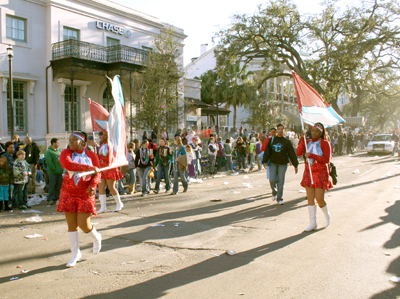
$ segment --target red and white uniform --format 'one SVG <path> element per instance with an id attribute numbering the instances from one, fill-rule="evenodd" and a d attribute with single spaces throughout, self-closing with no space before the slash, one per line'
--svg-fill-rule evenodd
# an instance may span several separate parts
<path id="1" fill-rule="evenodd" d="M 90 198 L 87 192 L 89 186 L 91 190 L 95 190 L 101 178 L 100 173 L 84 176 L 80 178 L 75 175 L 76 172 L 81 172 L 94 170 L 95 167 L 100 168 L 99 161 L 95 153 L 87 150 L 76 152 L 69 149 L 64 149 L 60 156 L 60 162 L 62 166 L 67 172 L 64 174 L 57 211 L 71 213 L 75 212 L 97 214 L 95 206 L 95 194 Z"/>
<path id="2" fill-rule="evenodd" d="M 110 165 L 109 156 L 109 151 L 108 144 L 106 143 L 102 143 L 98 149 L 98 154 L 97 154 L 100 164 L 101 168 L 106 167 Z M 110 169 L 101 172 L 101 178 L 104 179 L 120 180 L 123 176 L 120 171 L 118 167 Z"/>
<path id="3" fill-rule="evenodd" d="M 327 190 L 331 189 L 333 186 L 329 171 L 329 165 L 331 158 L 331 146 L 329 142 L 320 138 L 318 139 L 313 139 L 307 140 L 307 145 L 310 153 L 308 159 L 310 160 L 312 176 L 314 184 L 311 184 L 310 174 L 308 162 L 305 163 L 305 168 L 302 180 L 300 184 L 302 187 L 321 188 Z M 302 138 L 297 150 L 297 156 L 302 156 L 306 151 L 304 142 L 304 138 Z"/>

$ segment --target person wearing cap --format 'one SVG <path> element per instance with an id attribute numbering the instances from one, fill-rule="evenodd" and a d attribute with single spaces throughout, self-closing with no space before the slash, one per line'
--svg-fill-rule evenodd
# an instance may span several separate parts
<path id="1" fill-rule="evenodd" d="M 100 251 L 102 238 L 90 220 L 91 215 L 96 216 L 95 197 L 95 190 L 101 178 L 99 171 L 100 164 L 97 155 L 90 151 L 85 150 L 86 142 L 86 133 L 82 132 L 75 132 L 70 135 L 68 148 L 62 151 L 60 157 L 61 166 L 68 171 L 63 175 L 63 179 L 57 211 L 64 212 L 68 227 L 68 235 L 70 243 L 72 256 L 71 260 L 67 263 L 66 267 L 72 267 L 83 258 L 79 245 L 79 240 L 78 227 L 92 239 L 93 243 L 93 253 L 96 254 Z M 78 176 L 78 172 L 85 172 L 94 170 L 94 174 L 83 176 Z"/>
<path id="2" fill-rule="evenodd" d="M 296 175 L 298 171 L 298 160 L 291 141 L 284 137 L 284 127 L 281 123 L 277 127 L 277 134 L 268 144 L 265 150 L 263 158 L 263 164 L 266 169 L 268 163 L 270 185 L 272 190 L 272 201 L 277 200 L 279 205 L 283 205 L 283 192 L 285 180 L 285 176 L 287 169 L 289 160 L 293 164 L 295 171 Z"/>
<path id="3" fill-rule="evenodd" d="M 308 208 L 310 224 L 304 231 L 308 232 L 317 229 L 316 214 L 317 209 L 315 203 L 316 200 L 325 217 L 324 227 L 327 227 L 330 223 L 330 214 L 324 198 L 325 192 L 333 187 L 332 181 L 330 177 L 329 166 L 332 154 L 330 142 L 325 139 L 325 131 L 324 126 L 320 123 L 316 123 L 311 130 L 311 135 L 312 139 L 307 140 L 307 152 L 304 140 L 304 136 L 306 133 L 304 132 L 297 150 L 297 155 L 300 156 L 305 154 L 309 162 L 305 164 L 305 168 L 302 181 L 301 181 L 300 185 L 306 189 L 308 202 Z M 311 180 L 309 164 L 311 165 L 312 181 Z"/>

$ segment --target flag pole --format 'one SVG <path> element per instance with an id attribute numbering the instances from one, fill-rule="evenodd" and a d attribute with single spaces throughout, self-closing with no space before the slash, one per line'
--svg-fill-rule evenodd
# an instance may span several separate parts
<path id="1" fill-rule="evenodd" d="M 78 177 L 82 177 L 88 175 L 94 174 L 96 172 L 93 170 L 89 171 L 83 172 L 76 172 L 76 176 Z M 105 171 L 111 169 L 121 167 L 119 166 L 111 165 L 113 166 L 109 166 L 102 168 L 98 169 L 99 171 L 100 172 Z"/>
<path id="2" fill-rule="evenodd" d="M 308 148 L 307 144 L 306 135 L 304 133 L 305 129 L 304 131 L 304 125 L 302 115 L 300 112 L 300 117 L 301 121 L 302 129 L 304 140 L 304 141 L 306 152 L 308 152 Z M 312 175 L 311 164 L 309 159 L 307 157 L 308 167 L 309 165 L 309 169 L 311 181 L 312 186 L 314 184 Z"/>

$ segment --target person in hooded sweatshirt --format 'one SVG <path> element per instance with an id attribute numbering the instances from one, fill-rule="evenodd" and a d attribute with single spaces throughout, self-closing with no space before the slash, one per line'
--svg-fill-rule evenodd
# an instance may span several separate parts
<path id="1" fill-rule="evenodd" d="M 269 176 L 270 184 L 272 191 L 272 201 L 278 200 L 278 204 L 283 205 L 283 192 L 285 180 L 285 175 L 287 170 L 289 159 L 294 167 L 296 175 L 298 171 L 298 164 L 297 156 L 292 145 L 291 141 L 284 136 L 284 127 L 282 124 L 278 124 L 277 129 L 277 136 L 270 140 L 267 145 L 264 153 L 263 160 L 263 164 L 266 168 L 269 161 L 268 169 L 269 167 Z"/>

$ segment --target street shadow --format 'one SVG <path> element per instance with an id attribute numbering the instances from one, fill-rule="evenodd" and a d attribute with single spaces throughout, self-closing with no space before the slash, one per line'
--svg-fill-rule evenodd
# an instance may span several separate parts
<path id="1" fill-rule="evenodd" d="M 375 183 L 389 179 L 399 176 L 400 176 L 400 173 L 396 174 L 394 174 L 390 176 L 385 177 L 372 180 L 355 184 L 340 187 L 336 187 L 333 189 L 329 190 L 329 193 L 338 191 L 348 189 L 355 188 L 363 185 L 367 185 L 373 183 Z"/>
<path id="2" fill-rule="evenodd" d="M 15 228 L 32 227 L 36 225 L 51 224 L 49 223 L 53 224 L 56 222 L 65 222 L 65 219 L 63 218 L 61 219 L 53 219 L 48 221 L 34 222 L 30 222 L 25 220 L 21 220 L 21 222 L 17 224 L 2 224 L 1 227 L 4 228 Z M 32 215 L 27 215 L 26 218 L 28 218 L 32 217 Z"/>
<path id="3" fill-rule="evenodd" d="M 158 224 L 163 226 L 155 227 L 149 226 L 140 231 L 122 234 L 117 235 L 108 239 L 103 239 L 102 246 L 102 251 L 106 251 L 133 245 L 125 241 L 129 240 L 135 244 L 150 240 L 162 240 L 174 238 L 178 238 L 192 235 L 220 227 L 240 225 L 241 223 L 253 220 L 273 217 L 305 207 L 307 204 L 303 196 L 297 199 L 288 201 L 282 206 L 275 204 L 265 204 L 258 206 L 253 206 L 229 213 L 221 215 L 219 214 L 214 217 L 204 218 L 192 221 L 181 221 L 177 219 L 189 216 L 204 214 L 210 214 L 221 211 L 234 205 L 239 205 L 251 202 L 247 200 L 240 200 L 232 202 L 228 202 L 184 211 L 161 214 L 146 218 L 131 220 L 108 228 L 117 230 L 122 227 L 132 227 L 154 223 L 157 218 L 160 218 Z M 174 220 L 160 220 L 167 218 Z"/>
<path id="4" fill-rule="evenodd" d="M 387 214 L 386 216 L 380 217 L 381 221 L 377 223 L 363 229 L 362 231 L 370 230 L 385 224 L 392 223 L 399 227 L 393 234 L 389 240 L 384 243 L 383 247 L 387 249 L 392 249 L 400 246 L 400 218 L 398 215 L 400 214 L 400 200 L 397 200 L 394 204 L 384 210 Z M 400 285 L 395 284 L 392 288 L 371 296 L 372 299 L 383 299 L 400 298 Z M 400 257 L 399 257 L 392 261 L 387 269 L 387 273 L 391 273 L 395 276 L 400 276 Z"/>
<path id="5" fill-rule="evenodd" d="M 36 260 L 41 259 L 45 259 L 60 255 L 71 253 L 70 249 L 66 247 L 66 250 L 61 251 L 57 252 L 52 252 L 41 254 L 40 253 L 33 255 L 26 255 L 23 257 L 8 258 L 5 260 L 3 255 L 1 262 L 3 265 L 8 264 L 13 264 L 17 263 L 19 264 L 23 262 L 23 261 Z M 80 247 L 81 251 L 85 249 L 92 248 L 93 244 L 88 244 L 86 245 L 80 245 Z M 64 265 L 67 263 L 70 258 L 71 257 L 68 257 Z M 83 262 L 86 259 L 82 259 Z M 25 275 L 27 274 L 22 274 Z"/>
<path id="6" fill-rule="evenodd" d="M 53 271 L 57 271 L 66 269 L 66 265 L 64 264 L 60 264 L 62 265 L 54 266 L 50 266 L 33 270 L 31 270 L 27 273 L 21 273 L 19 274 L 2 277 L 0 277 L 0 284 L 2 284 L 13 281 L 12 278 L 18 277 L 18 279 L 29 278 L 27 277 L 33 276 L 39 274 L 48 273 Z"/>
<path id="7" fill-rule="evenodd" d="M 316 232 L 302 233 L 283 239 L 252 249 L 238 253 L 232 257 L 225 254 L 218 257 L 213 257 L 201 262 L 173 272 L 157 277 L 141 283 L 118 290 L 107 293 L 84 297 L 85 298 L 102 298 L 106 299 L 113 298 L 159 298 L 168 294 L 171 295 L 168 291 L 181 286 L 186 285 L 199 280 L 206 279 L 243 266 L 247 265 L 260 257 L 283 248 L 300 240 Z M 224 288 L 221 285 L 221 290 Z"/>

